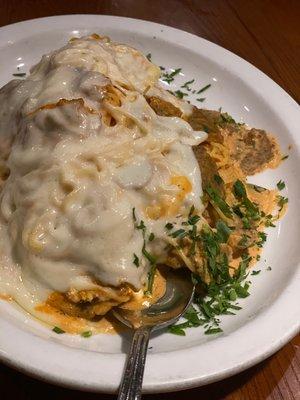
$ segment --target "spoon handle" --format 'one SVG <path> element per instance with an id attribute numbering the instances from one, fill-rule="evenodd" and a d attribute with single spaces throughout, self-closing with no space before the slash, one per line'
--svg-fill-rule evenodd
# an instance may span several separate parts
<path id="1" fill-rule="evenodd" d="M 143 379 L 146 356 L 148 348 L 148 344 L 151 331 L 151 327 L 141 327 L 136 330 L 133 337 L 129 354 L 128 355 L 121 383 L 119 390 L 118 400 L 137 400 L 141 399 L 142 383 Z"/>

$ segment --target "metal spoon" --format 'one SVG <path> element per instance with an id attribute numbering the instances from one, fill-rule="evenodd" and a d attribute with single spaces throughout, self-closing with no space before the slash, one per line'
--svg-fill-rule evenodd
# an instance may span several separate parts
<path id="1" fill-rule="evenodd" d="M 167 275 L 166 284 L 166 291 L 163 297 L 158 300 L 158 302 L 145 309 L 138 312 L 121 309 L 114 310 L 114 314 L 117 319 L 134 330 L 134 332 L 121 383 L 119 390 L 118 400 L 139 400 L 141 396 L 145 362 L 148 346 L 149 338 L 152 331 L 164 328 L 176 322 L 185 312 L 191 303 L 194 293 L 194 285 L 187 274 L 182 274 L 182 270 L 170 270 Z"/>

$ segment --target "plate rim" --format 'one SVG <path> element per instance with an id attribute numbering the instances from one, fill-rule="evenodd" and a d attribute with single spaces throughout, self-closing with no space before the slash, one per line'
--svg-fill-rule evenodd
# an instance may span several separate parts
<path id="1" fill-rule="evenodd" d="M 209 48 L 208 56 L 215 52 L 223 54 L 234 71 L 238 64 L 243 64 L 238 77 L 244 81 L 253 75 L 263 84 L 254 90 L 265 100 L 262 89 L 264 85 L 273 95 L 271 101 L 272 109 L 279 100 L 284 104 L 283 114 L 292 112 L 295 118 L 289 122 L 285 119 L 284 123 L 290 131 L 294 131 L 300 124 L 300 109 L 296 101 L 275 82 L 252 64 L 230 51 L 205 39 L 185 31 L 165 25 L 140 19 L 131 18 L 108 15 L 84 14 L 72 14 L 70 15 L 59 15 L 28 20 L 15 23 L 0 27 L 0 33 L 6 35 L 15 29 L 36 25 L 44 22 L 45 26 L 55 20 L 60 21 L 67 19 L 78 25 L 82 25 L 82 20 L 95 19 L 117 20 L 141 26 L 146 24 L 149 29 L 163 29 L 178 37 L 180 45 L 187 46 L 187 39 L 193 43 L 202 42 L 203 46 Z M 231 376 L 248 368 L 263 360 L 274 353 L 291 339 L 300 330 L 300 321 L 296 319 L 279 339 L 266 349 L 260 351 L 241 363 L 205 377 L 179 378 L 164 382 L 148 384 L 145 382 L 144 393 L 158 393 L 176 390 L 182 390 L 210 383 Z M 0 350 L 0 359 L 6 364 L 28 375 L 63 386 L 88 391 L 102 391 L 113 394 L 117 389 L 117 385 L 113 383 L 103 384 L 86 385 L 81 381 L 63 378 L 51 373 L 39 370 L 26 364 L 26 359 L 23 363 L 19 360 L 12 359 L 1 350 L 2 344 Z M 287 289 L 257 318 L 261 318 L 278 304 L 283 295 L 297 298 L 296 291 L 297 287 L 296 283 L 300 276 L 299 271 L 299 261 L 290 282 L 293 290 L 286 293 Z M 300 137 L 292 136 L 297 145 L 297 149 L 299 152 Z M 185 349 L 172 353 L 187 353 L 193 349 Z M 123 353 L 117 357 L 119 361 L 126 358 Z M 22 334 L 33 335 L 18 328 Z M 3 343 L 3 335 L 0 331 L 0 342 Z M 248 324 L 247 322 L 243 327 L 236 330 L 243 330 Z M 159 353 L 152 357 L 157 357 L 166 353 Z M 0 39 L 0 45 L 3 46 L 3 39 Z M 0 326 L 4 325 L 0 317 Z M 75 21 L 80 17 L 81 21 Z M 195 51 L 193 45 L 191 50 Z M 36 340 L 45 340 L 40 338 Z M 297 316 L 295 308 L 295 316 Z"/>

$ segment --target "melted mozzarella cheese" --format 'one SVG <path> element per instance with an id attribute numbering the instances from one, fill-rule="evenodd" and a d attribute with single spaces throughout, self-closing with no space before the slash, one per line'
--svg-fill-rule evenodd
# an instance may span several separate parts
<path id="1" fill-rule="evenodd" d="M 51 291 L 66 291 L 71 288 L 94 289 L 98 280 L 101 284 L 117 286 L 123 283 L 129 283 L 138 290 L 145 284 L 150 266 L 142 251 L 144 239 L 133 218 L 133 208 L 138 221 L 143 220 L 148 233 L 154 232 L 156 239 L 146 247 L 162 261 L 165 257 L 165 224 L 178 214 L 186 214 L 192 205 L 201 211 L 201 175 L 191 147 L 206 139 L 206 133 L 193 131 L 189 124 L 180 118 L 158 116 L 149 106 L 144 96 L 145 91 L 157 84 L 160 70 L 136 50 L 127 46 L 114 44 L 106 39 L 88 37 L 72 41 L 66 46 L 43 57 L 24 81 L 14 80 L 0 90 L 0 147 L 3 157 L 1 163 L 11 171 L 3 186 L 1 194 L 0 237 L 0 291 L 10 294 L 31 313 L 35 305 L 45 300 Z M 123 97 L 120 106 L 106 101 L 106 89 L 109 84 L 119 89 Z M 116 123 L 108 127 L 102 120 L 102 110 L 110 112 Z M 134 253 L 141 261 L 138 269 L 133 262 Z M 185 192 L 180 182 L 186 182 Z"/>

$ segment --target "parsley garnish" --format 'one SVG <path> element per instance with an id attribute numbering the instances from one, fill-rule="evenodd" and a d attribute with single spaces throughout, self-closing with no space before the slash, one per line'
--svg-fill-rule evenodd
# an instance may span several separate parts
<path id="1" fill-rule="evenodd" d="M 133 220 L 135 223 L 137 220 L 135 212 L 135 206 L 132 210 L 132 214 Z"/>
<path id="2" fill-rule="evenodd" d="M 91 337 L 92 335 L 92 331 L 84 331 L 86 332 L 82 332 L 81 335 L 82 337 L 87 338 Z"/>
<path id="3" fill-rule="evenodd" d="M 217 231 L 217 235 L 219 239 L 220 243 L 226 243 L 231 233 L 231 230 L 224 221 L 220 220 L 218 220 L 216 224 Z"/>
<path id="4" fill-rule="evenodd" d="M 183 97 L 188 95 L 188 94 L 183 92 L 179 90 L 177 90 L 174 92 L 173 93 L 177 98 L 182 99 Z"/>
<path id="5" fill-rule="evenodd" d="M 156 264 L 153 264 L 148 274 L 148 283 L 147 292 L 146 290 L 145 294 L 152 294 L 154 280 L 156 269 Z"/>
<path id="6" fill-rule="evenodd" d="M 281 180 L 277 183 L 277 187 L 279 191 L 280 189 L 280 191 L 284 189 L 285 187 L 285 182 Z"/>
<path id="7" fill-rule="evenodd" d="M 174 77 L 181 72 L 181 68 L 178 68 L 173 71 L 174 72 L 168 73 L 167 72 L 163 73 L 163 74 L 161 79 L 169 84 L 174 81 Z"/>
<path id="8" fill-rule="evenodd" d="M 289 155 L 286 155 L 282 157 L 281 160 L 283 161 L 287 159 L 288 159 Z"/>
<path id="9" fill-rule="evenodd" d="M 236 121 L 227 113 L 221 113 L 220 115 L 223 123 L 236 123 Z"/>
<path id="10" fill-rule="evenodd" d="M 148 239 L 150 242 L 153 241 L 155 238 L 155 236 L 153 232 L 151 233 L 150 234 Z"/>
<path id="11" fill-rule="evenodd" d="M 174 238 L 182 238 L 188 235 L 188 231 L 187 233 L 184 229 L 179 229 L 174 232 L 170 234 L 172 235 L 169 235 Z"/>
<path id="12" fill-rule="evenodd" d="M 223 184 L 224 182 L 220 175 L 219 174 L 215 174 L 213 178 L 214 178 L 214 181 L 219 185 Z"/>
<path id="13" fill-rule="evenodd" d="M 165 226 L 165 227 L 167 230 L 171 230 L 173 228 L 173 224 L 171 223 L 167 223 Z"/>
<path id="14" fill-rule="evenodd" d="M 205 98 L 197 98 L 196 100 L 199 102 L 203 102 L 207 99 Z"/>
<path id="15" fill-rule="evenodd" d="M 191 88 L 188 86 L 193 83 L 194 83 L 195 79 L 193 79 L 191 80 L 186 82 L 180 87 L 183 88 L 184 88 L 188 90 L 189 91 L 191 91 Z"/>
<path id="16" fill-rule="evenodd" d="M 211 187 L 207 187 L 209 188 L 206 188 L 206 191 L 210 197 L 212 201 L 222 212 L 225 216 L 230 218 L 233 215 L 229 206 L 222 198 L 218 192 L 218 191 Z"/>
<path id="17" fill-rule="evenodd" d="M 148 53 L 146 56 L 146 57 L 151 63 L 151 57 L 152 57 L 151 53 Z"/>
<path id="18" fill-rule="evenodd" d="M 282 196 L 278 196 L 278 206 L 280 207 L 279 211 L 281 211 L 283 209 L 284 205 L 288 203 L 288 198 L 286 198 Z"/>
<path id="19" fill-rule="evenodd" d="M 259 247 L 263 247 L 263 245 L 266 241 L 267 237 L 267 234 L 264 232 L 258 232 L 258 236 L 260 240 L 255 244 Z"/>
<path id="20" fill-rule="evenodd" d="M 134 253 L 133 256 L 134 256 L 133 263 L 134 265 L 135 263 L 136 267 L 140 267 L 138 266 L 140 265 L 138 256 Z"/>
<path id="21" fill-rule="evenodd" d="M 241 198 L 245 197 L 247 194 L 246 195 L 246 190 L 244 184 L 239 180 L 237 180 L 234 184 L 234 193 L 236 197 Z"/>
<path id="22" fill-rule="evenodd" d="M 56 326 L 51 330 L 57 334 L 63 334 L 66 332 L 60 328 Z"/>
<path id="23" fill-rule="evenodd" d="M 198 91 L 197 90 L 197 94 L 199 94 L 205 91 L 211 87 L 211 84 L 209 84 L 205 86 Z"/>
<path id="24" fill-rule="evenodd" d="M 252 275 L 254 276 L 259 274 L 261 271 L 262 270 L 253 270 L 251 274 Z"/>
<path id="25" fill-rule="evenodd" d="M 211 334 L 215 334 L 223 332 L 224 331 L 220 328 L 213 328 L 211 327 L 204 332 L 207 335 Z"/>
<path id="26" fill-rule="evenodd" d="M 26 75 L 26 73 L 13 73 L 12 75 L 16 77 L 25 77 Z"/>
<path id="27" fill-rule="evenodd" d="M 173 334 L 181 336 L 185 336 L 186 334 L 184 330 L 185 328 L 189 327 L 188 323 L 181 323 L 183 324 L 173 325 L 168 327 L 168 332 L 172 333 Z"/>
<path id="28" fill-rule="evenodd" d="M 152 265 L 156 264 L 156 258 L 146 250 L 145 245 L 144 245 L 142 249 L 142 252 L 145 257 L 150 263 Z"/>

